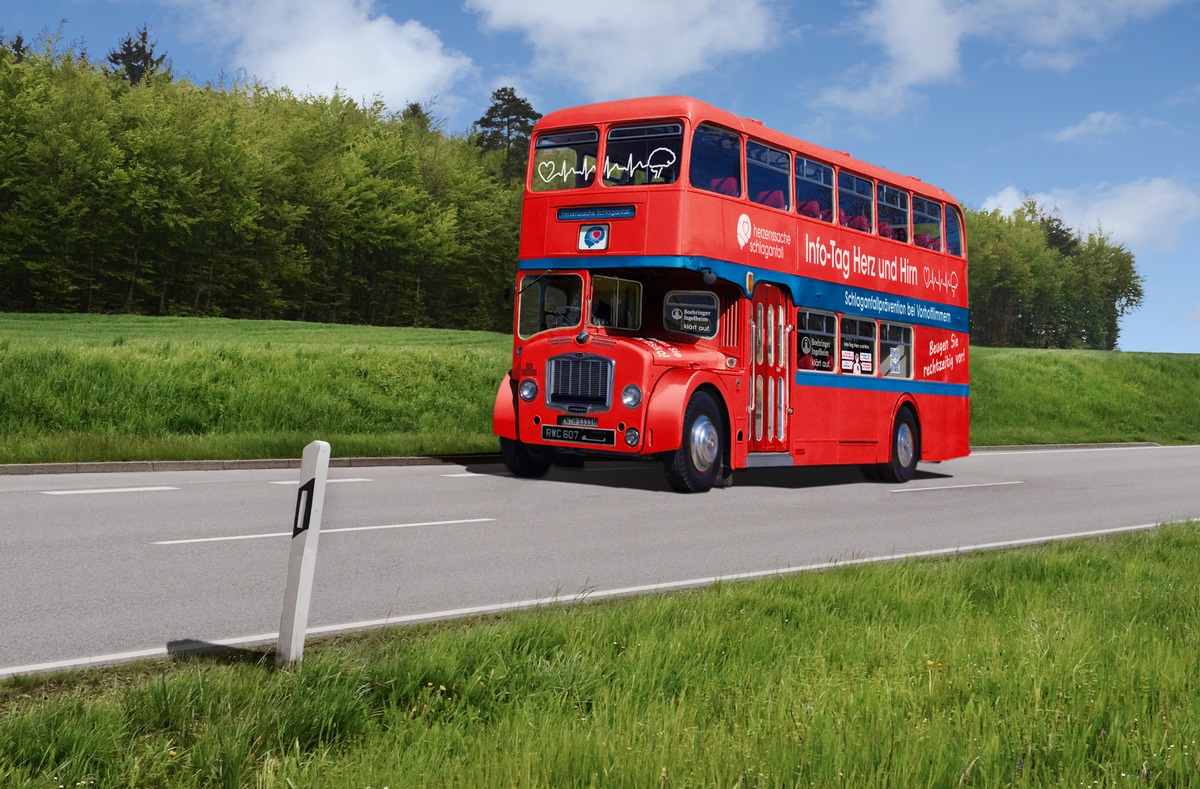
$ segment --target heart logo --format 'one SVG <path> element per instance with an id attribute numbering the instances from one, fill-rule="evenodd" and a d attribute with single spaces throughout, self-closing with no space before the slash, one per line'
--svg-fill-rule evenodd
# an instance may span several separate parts
<path id="1" fill-rule="evenodd" d="M 537 169 L 539 177 L 545 182 L 548 183 L 554 180 L 560 176 L 557 165 L 551 161 L 544 161 L 539 164 Z"/>

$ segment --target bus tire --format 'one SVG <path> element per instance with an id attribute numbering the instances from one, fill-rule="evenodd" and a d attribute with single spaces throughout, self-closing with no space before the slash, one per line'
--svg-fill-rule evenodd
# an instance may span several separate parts
<path id="1" fill-rule="evenodd" d="M 554 457 L 554 451 L 548 448 L 529 445 L 518 440 L 500 437 L 501 452 L 506 468 L 515 476 L 525 478 L 539 478 L 543 476 L 552 464 Z"/>
<path id="2" fill-rule="evenodd" d="M 703 391 L 698 391 L 691 398 L 685 411 L 682 443 L 679 449 L 669 453 L 664 458 L 664 468 L 668 482 L 675 491 L 686 493 L 696 493 L 709 491 L 720 476 L 723 462 L 723 422 L 719 408 L 711 395 Z"/>
<path id="3" fill-rule="evenodd" d="M 883 480 L 893 483 L 905 483 L 913 478 L 920 456 L 920 440 L 916 420 L 910 408 L 902 407 L 897 414 L 891 435 L 890 452 L 890 460 L 878 466 L 879 473 Z"/>

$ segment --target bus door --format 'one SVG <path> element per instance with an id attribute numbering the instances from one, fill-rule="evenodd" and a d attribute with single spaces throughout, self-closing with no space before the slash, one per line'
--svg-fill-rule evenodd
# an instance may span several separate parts
<path id="1" fill-rule="evenodd" d="M 751 394 L 749 451 L 754 452 L 787 452 L 789 402 L 789 335 L 791 331 L 787 295 L 780 287 L 760 282 L 755 288 L 752 300 L 753 342 L 753 386 Z"/>

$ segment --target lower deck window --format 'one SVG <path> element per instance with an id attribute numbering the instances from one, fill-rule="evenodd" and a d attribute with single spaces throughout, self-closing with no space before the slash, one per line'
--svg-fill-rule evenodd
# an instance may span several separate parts
<path id="1" fill-rule="evenodd" d="M 592 281 L 591 323 L 597 326 L 603 326 L 615 329 L 636 330 L 641 328 L 642 286 L 638 281 L 602 276 L 595 276 Z"/>
<path id="2" fill-rule="evenodd" d="M 719 332 L 720 301 L 715 293 L 704 291 L 672 291 L 667 293 L 664 301 L 663 322 L 664 328 L 668 331 L 710 339 L 716 337 Z"/>
<path id="3" fill-rule="evenodd" d="M 798 314 L 797 323 L 797 368 L 801 370 L 812 370 L 824 372 L 834 372 L 834 365 L 837 321 L 835 315 L 801 310 Z"/>
<path id="4" fill-rule="evenodd" d="M 881 374 L 886 377 L 907 378 L 912 378 L 912 326 L 887 323 L 880 323 L 880 332 Z"/>
<path id="5" fill-rule="evenodd" d="M 525 276 L 521 281 L 518 296 L 518 335 L 522 338 L 527 338 L 542 331 L 576 326 L 581 324 L 583 281 L 579 275 L 540 274 Z"/>
<path id="6" fill-rule="evenodd" d="M 841 322 L 840 371 L 845 374 L 870 375 L 875 374 L 875 349 L 876 325 L 873 320 L 844 317 Z"/>

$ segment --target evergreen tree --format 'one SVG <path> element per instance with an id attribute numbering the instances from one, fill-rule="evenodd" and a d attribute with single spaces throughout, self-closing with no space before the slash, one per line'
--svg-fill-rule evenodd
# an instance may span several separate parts
<path id="1" fill-rule="evenodd" d="M 127 35 L 118 48 L 110 51 L 106 59 L 111 64 L 113 73 L 122 75 L 134 87 L 138 87 L 145 79 L 156 76 L 170 77 L 170 66 L 164 69 L 165 55 L 156 56 L 155 49 L 157 43 L 149 40 L 147 25 L 143 24 L 137 31 L 136 37 Z"/>
<path id="2" fill-rule="evenodd" d="M 523 180 L 531 135 L 535 122 L 542 117 L 527 100 L 517 95 L 513 87 L 502 87 L 493 92 L 491 104 L 485 114 L 475 122 L 480 132 L 476 142 L 485 151 L 498 151 L 502 153 L 501 175 L 504 180 Z"/>
<path id="3" fill-rule="evenodd" d="M 0 51 L 8 51 L 13 57 L 13 62 L 20 63 L 25 59 L 29 52 L 28 46 L 25 42 L 22 35 L 18 33 L 16 36 L 6 41 L 1 33 L 0 36 Z"/>
<path id="4" fill-rule="evenodd" d="M 412 102 L 407 105 L 401 114 L 401 118 L 402 122 L 413 125 L 421 131 L 426 132 L 430 131 L 433 126 L 433 120 L 427 111 L 425 106 L 416 102 Z"/>

